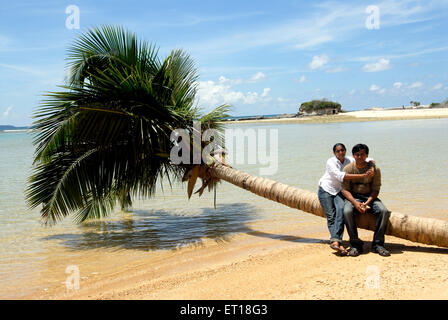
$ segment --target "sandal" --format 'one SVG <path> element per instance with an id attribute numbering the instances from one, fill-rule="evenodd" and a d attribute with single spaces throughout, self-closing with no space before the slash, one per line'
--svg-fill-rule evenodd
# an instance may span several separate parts
<path id="1" fill-rule="evenodd" d="M 330 248 L 334 249 L 332 250 L 340 251 L 339 243 L 337 241 L 335 245 L 335 242 L 334 242 L 330 244 Z"/>
<path id="2" fill-rule="evenodd" d="M 330 246 L 332 249 L 337 251 L 338 254 L 342 256 L 347 254 L 348 253 L 347 250 L 340 245 L 339 246 L 339 242 L 336 243 L 338 244 L 332 243 L 331 242 Z"/>
<path id="3" fill-rule="evenodd" d="M 348 255 L 354 257 L 359 256 L 360 254 L 359 250 L 357 248 L 353 247 L 352 247 L 349 252 Z"/>
<path id="4" fill-rule="evenodd" d="M 375 252 L 382 256 L 390 256 L 390 252 L 383 247 L 379 246 L 375 248 L 374 251 Z"/>

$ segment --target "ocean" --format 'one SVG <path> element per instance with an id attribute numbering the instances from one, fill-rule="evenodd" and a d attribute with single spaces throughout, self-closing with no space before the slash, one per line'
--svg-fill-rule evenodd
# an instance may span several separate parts
<path id="1" fill-rule="evenodd" d="M 69 217 L 51 228 L 40 224 L 39 208 L 30 211 L 26 206 L 24 194 L 27 178 L 30 174 L 34 150 L 31 134 L 23 132 L 0 133 L 0 298 L 18 298 L 45 291 L 52 287 L 65 285 L 54 274 L 64 274 L 67 266 L 82 258 L 89 271 L 101 270 L 101 259 L 113 259 L 125 255 L 131 257 L 137 252 L 155 256 L 159 252 L 204 244 L 208 241 L 225 241 L 235 234 L 262 230 L 266 226 L 273 230 L 293 229 L 295 233 L 305 235 L 315 230 L 326 231 L 326 220 L 261 198 L 225 182 L 219 183 L 217 191 L 217 210 L 213 205 L 213 193 L 205 192 L 200 199 L 195 195 L 188 201 L 185 184 L 174 184 L 172 189 L 164 181 L 153 199 L 135 199 L 132 212 L 124 213 L 117 208 L 110 216 L 100 221 L 76 224 Z M 390 210 L 413 215 L 448 220 L 448 169 L 448 119 L 433 119 L 429 120 L 412 120 L 308 124 L 229 123 L 226 128 L 254 133 L 258 139 L 266 133 L 268 139 L 267 150 L 244 146 L 239 149 L 245 153 L 243 163 L 231 163 L 235 168 L 317 193 L 317 182 L 324 172 L 326 160 L 332 156 L 332 146 L 338 142 L 345 143 L 349 153 L 355 143 L 366 143 L 370 149 L 370 156 L 374 158 L 382 173 L 382 186 L 380 197 Z M 278 146 L 268 137 L 271 132 L 278 137 Z M 270 167 L 269 173 L 260 169 Z"/>

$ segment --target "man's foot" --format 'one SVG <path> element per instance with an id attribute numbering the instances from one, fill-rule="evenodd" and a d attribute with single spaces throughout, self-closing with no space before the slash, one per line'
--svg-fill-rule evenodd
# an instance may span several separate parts
<path id="1" fill-rule="evenodd" d="M 348 253 L 349 256 L 355 257 L 360 255 L 361 253 L 359 249 L 354 247 L 351 247 L 349 252 Z"/>
<path id="2" fill-rule="evenodd" d="M 383 247 L 381 246 L 376 246 L 373 250 L 373 252 L 377 253 L 382 256 L 389 256 L 391 255 L 390 252 Z"/>

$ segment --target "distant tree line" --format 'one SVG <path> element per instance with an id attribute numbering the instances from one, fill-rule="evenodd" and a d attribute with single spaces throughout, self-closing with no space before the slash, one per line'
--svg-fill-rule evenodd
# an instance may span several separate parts
<path id="1" fill-rule="evenodd" d="M 441 103 L 437 103 L 435 102 L 431 103 L 429 107 L 432 108 L 444 108 L 448 107 L 448 99 L 446 100 L 445 101 Z"/>
<path id="2" fill-rule="evenodd" d="M 319 113 L 326 110 L 336 110 L 336 113 L 341 111 L 341 104 L 337 103 L 338 102 L 329 101 L 325 99 L 321 99 L 323 100 L 314 100 L 302 103 L 300 107 L 299 112 L 311 113 L 314 112 Z"/>

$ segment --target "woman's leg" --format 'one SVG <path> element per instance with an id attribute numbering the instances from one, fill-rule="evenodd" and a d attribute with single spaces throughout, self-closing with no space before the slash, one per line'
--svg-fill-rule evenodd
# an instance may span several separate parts
<path id="1" fill-rule="evenodd" d="M 340 192 L 334 197 L 335 217 L 335 233 L 338 235 L 336 236 L 342 240 L 340 241 L 342 241 L 344 229 L 344 213 L 345 199 L 341 193 Z"/>
<path id="2" fill-rule="evenodd" d="M 342 237 L 338 235 L 338 228 L 336 220 L 336 211 L 334 201 L 335 196 L 331 195 L 320 187 L 319 186 L 318 195 L 320 203 L 323 208 L 327 218 L 327 224 L 330 234 L 330 242 L 342 242 Z"/>

